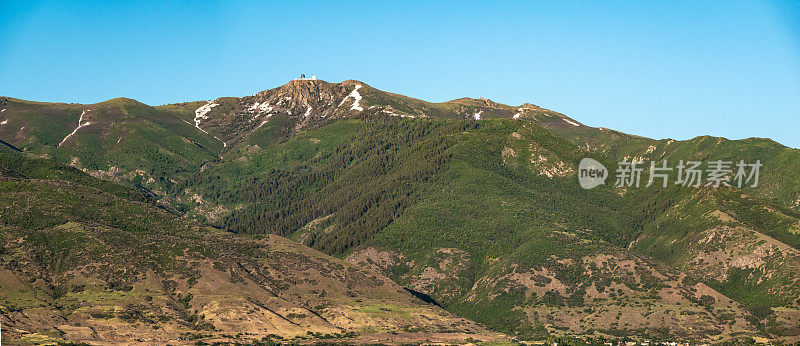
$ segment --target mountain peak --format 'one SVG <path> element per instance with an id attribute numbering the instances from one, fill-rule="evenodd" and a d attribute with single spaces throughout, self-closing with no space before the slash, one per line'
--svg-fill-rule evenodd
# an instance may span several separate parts
<path id="1" fill-rule="evenodd" d="M 113 106 L 148 106 L 143 103 L 133 99 L 122 97 L 118 97 L 101 102 L 97 103 L 94 105 Z"/>
<path id="2" fill-rule="evenodd" d="M 356 80 L 352 79 L 348 79 L 350 80 L 346 80 L 340 83 L 339 84 L 343 86 L 351 86 L 358 85 L 367 86 L 367 84 L 361 81 Z"/>
<path id="3" fill-rule="evenodd" d="M 472 98 L 467 97 L 463 98 L 460 98 L 444 102 L 447 103 L 458 104 L 470 106 L 475 106 L 493 108 L 510 108 L 510 106 L 496 102 L 490 99 L 486 98 Z"/>

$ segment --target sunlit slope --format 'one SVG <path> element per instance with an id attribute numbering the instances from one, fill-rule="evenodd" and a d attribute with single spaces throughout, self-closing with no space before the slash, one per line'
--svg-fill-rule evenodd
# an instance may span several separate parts
<path id="1" fill-rule="evenodd" d="M 582 126 L 571 126 L 562 122 L 538 122 L 543 126 L 576 145 L 593 152 L 601 153 L 618 161 L 627 160 L 653 161 L 666 160 L 674 167 L 680 161 L 713 161 L 720 160 L 732 162 L 734 166 L 741 161 L 752 163 L 759 161 L 763 164 L 757 188 L 746 189 L 748 193 L 796 210 L 800 207 L 800 150 L 784 146 L 772 140 L 763 138 L 752 138 L 740 140 L 731 140 L 718 137 L 702 136 L 687 140 L 679 141 L 668 139 L 657 140 L 635 136 L 604 128 L 597 128 Z"/>
<path id="2" fill-rule="evenodd" d="M 604 334 L 650 336 L 696 340 L 719 340 L 760 333 L 748 311 L 706 284 L 674 268 L 627 249 L 627 245 L 640 237 L 642 229 L 667 208 L 652 203 L 648 208 L 606 186 L 592 190 L 581 190 L 575 179 L 577 161 L 588 155 L 613 167 L 614 160 L 576 146 L 531 122 L 512 120 L 477 121 L 366 116 L 345 119 L 311 130 L 303 131 L 285 142 L 264 148 L 246 144 L 231 148 L 223 161 L 188 179 L 181 189 L 205 197 L 204 203 L 218 205 L 225 215 L 216 219 L 219 224 L 240 232 L 259 233 L 263 229 L 289 236 L 323 251 L 348 257 L 348 261 L 380 271 L 413 290 L 429 295 L 445 308 L 501 330 L 534 339 L 557 335 Z"/>
<path id="3" fill-rule="evenodd" d="M 772 335 L 794 340 L 800 335 L 797 322 L 800 315 L 800 241 L 800 215 L 795 211 L 770 203 L 762 201 L 737 189 L 683 189 L 674 187 L 661 191 L 640 191 L 629 196 L 643 204 L 660 204 L 666 209 L 644 227 L 637 239 L 628 246 L 638 253 L 655 258 L 684 271 L 692 278 L 705 283 L 746 307 L 753 315 L 750 320 Z"/>
<path id="4" fill-rule="evenodd" d="M 186 342 L 193 339 L 210 340 L 312 339 L 327 338 L 366 341 L 384 332 L 384 338 L 441 340 L 494 339 L 501 337 L 412 296 L 390 280 L 281 237 L 269 236 L 255 239 L 189 223 L 154 205 L 148 198 L 128 189 L 92 178 L 73 168 L 56 165 L 45 159 L 28 160 L 13 151 L 1 150 L 0 155 L 0 276 L 0 312 L 4 341 L 31 343 L 69 341 L 102 342 Z"/>
<path id="5" fill-rule="evenodd" d="M 220 142 L 200 131 L 192 125 L 183 121 L 172 112 L 151 107 L 133 100 L 121 98 L 91 105 L 40 103 L 3 98 L 0 115 L 0 139 L 31 155 L 48 158 L 80 169 L 94 176 L 147 188 L 163 196 L 172 184 L 174 177 L 197 169 L 205 162 L 215 160 L 222 147 Z"/>
<path id="6" fill-rule="evenodd" d="M 438 104 L 382 91 L 358 81 L 332 82 L 299 80 L 252 95 L 145 108 L 140 117 L 150 119 L 173 134 L 161 134 L 166 138 L 195 138 L 182 164 L 162 164 L 147 154 L 153 148 L 164 154 L 163 143 L 130 148 L 129 157 L 144 172 L 161 172 L 162 179 L 122 179 L 160 194 L 161 202 L 193 219 L 244 234 L 287 236 L 317 250 L 386 275 L 408 289 L 428 296 L 446 309 L 528 340 L 570 335 L 608 335 L 709 342 L 759 337 L 797 342 L 797 291 L 798 151 L 763 138 L 734 141 L 706 136 L 685 141 L 653 140 L 603 128 L 592 128 L 564 115 L 529 104 L 510 106 L 483 99 L 464 98 Z M 613 188 L 615 164 L 623 160 L 713 161 L 721 160 L 763 163 L 758 188 Z M 90 134 L 93 125 L 64 128 L 44 150 L 25 144 L 38 136 L 15 137 L 2 133 L 15 118 L 0 126 L 1 139 L 29 154 L 46 155 L 107 179 L 119 180 L 101 170 L 86 169 L 83 162 L 117 159 L 91 149 L 75 153 L 68 144 Z M 576 178 L 578 161 L 588 156 L 606 165 L 613 174 L 606 184 L 591 190 L 581 190 Z M 83 111 L 70 108 L 76 126 Z M 126 99 L 127 107 L 148 107 Z"/>

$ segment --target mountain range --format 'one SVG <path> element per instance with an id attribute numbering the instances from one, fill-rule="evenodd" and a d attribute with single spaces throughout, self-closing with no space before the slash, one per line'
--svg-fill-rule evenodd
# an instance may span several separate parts
<path id="1" fill-rule="evenodd" d="M 382 91 L 354 79 L 339 83 L 302 79 L 254 95 L 154 106 L 123 97 L 91 105 L 36 102 L 0 97 L 0 278 L 0 314 L 4 338 L 23 343 L 70 342 L 142 342 L 159 343 L 232 342 L 463 343 L 467 342 L 640 340 L 703 343 L 800 342 L 800 151 L 763 138 L 736 140 L 705 136 L 683 141 L 652 139 L 585 125 L 563 114 L 530 104 L 511 106 L 471 97 L 434 103 Z M 578 185 L 578 162 L 589 157 L 615 171 L 621 161 L 759 161 L 763 166 L 757 187 L 615 186 L 612 181 L 588 191 Z"/>

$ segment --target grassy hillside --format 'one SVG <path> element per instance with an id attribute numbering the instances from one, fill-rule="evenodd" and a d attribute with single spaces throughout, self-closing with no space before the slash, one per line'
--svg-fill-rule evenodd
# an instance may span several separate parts
<path id="1" fill-rule="evenodd" d="M 670 197 L 670 207 L 645 227 L 638 238 L 629 245 L 633 250 L 660 260 L 684 271 L 694 279 L 704 282 L 734 300 L 740 303 L 752 313 L 751 321 L 773 335 L 795 337 L 800 333 L 796 322 L 800 314 L 800 253 L 800 237 L 800 216 L 797 212 L 763 201 L 734 189 L 724 189 L 682 190 L 675 188 L 655 194 L 651 191 L 637 197 L 643 200 L 652 200 L 666 195 Z"/>
<path id="2" fill-rule="evenodd" d="M 498 338 L 502 337 L 417 299 L 390 280 L 278 236 L 240 237 L 220 230 L 188 223 L 157 207 L 143 195 L 43 159 L 29 160 L 11 150 L 0 151 L 0 270 L 0 311 L 4 341 L 29 343 L 69 341 L 108 342 L 137 341 L 191 343 L 193 339 L 210 341 L 304 339 L 385 340 L 429 339 L 445 341 Z"/>
<path id="3" fill-rule="evenodd" d="M 383 272 L 410 289 L 427 294 L 448 309 L 500 330 L 535 339 L 567 335 L 644 335 L 693 340 L 716 340 L 758 335 L 761 323 L 742 305 L 711 287 L 727 288 L 685 273 L 692 268 L 674 268 L 627 249 L 628 245 L 638 239 L 672 205 L 667 194 L 648 202 L 640 195 L 624 194 L 607 187 L 586 191 L 575 183 L 576 162 L 589 155 L 614 168 L 614 160 L 585 150 L 530 122 L 509 120 L 475 121 L 363 116 L 340 121 L 299 134 L 267 149 L 246 144 L 232 148 L 225 160 L 187 179 L 185 190 L 229 212 L 217 222 L 239 232 L 258 233 L 272 230 L 329 253 L 347 257 L 349 261 Z M 620 273 L 619 263 L 626 263 L 625 272 Z M 756 290 L 758 294 L 771 293 L 765 288 Z"/>
<path id="4" fill-rule="evenodd" d="M 601 153 L 618 161 L 635 159 L 645 161 L 668 160 L 674 166 L 680 160 L 706 161 L 719 160 L 738 162 L 743 159 L 746 163 L 755 163 L 757 159 L 763 164 L 758 187 L 745 189 L 747 192 L 768 201 L 800 211 L 800 153 L 798 149 L 786 147 L 770 139 L 752 138 L 741 140 L 730 140 L 718 137 L 703 136 L 683 141 L 677 141 L 670 139 L 655 140 L 626 134 L 603 128 L 580 127 L 566 125 L 560 122 L 538 122 L 543 126 L 576 145 L 593 152 Z"/>
<path id="5" fill-rule="evenodd" d="M 8 190 L 33 191 L 41 182 L 30 179 L 67 180 L 98 189 L 122 199 L 149 203 L 154 191 L 161 204 L 184 214 L 170 219 L 194 230 L 185 232 L 208 248 L 221 244 L 255 241 L 250 236 L 265 237 L 270 244 L 283 235 L 334 257 L 318 256 L 384 275 L 419 297 L 497 330 L 531 340 L 594 336 L 702 342 L 747 341 L 757 337 L 796 343 L 800 337 L 799 267 L 800 191 L 798 151 L 763 138 L 734 141 L 706 136 L 684 141 L 648 139 L 607 129 L 588 127 L 564 115 L 529 104 L 513 107 L 482 99 L 465 98 L 441 103 L 432 103 L 375 89 L 359 81 L 333 82 L 298 80 L 253 95 L 152 107 L 122 98 L 90 106 L 34 103 L 6 98 L 0 117 L 10 117 L 0 128 L 1 149 L 12 154 L 4 176 L 33 184 L 13 186 Z M 613 178 L 593 190 L 582 190 L 576 180 L 577 163 L 589 156 L 614 171 L 620 160 L 726 160 L 764 163 L 758 188 L 613 188 Z M 95 180 L 46 160 L 20 159 L 20 152 L 72 165 L 95 176 L 140 188 L 137 193 Z M 40 224 L 18 215 L 14 223 L 52 232 L 58 227 L 74 230 L 71 217 Z M 80 201 L 63 194 L 47 202 L 56 206 L 62 198 L 69 213 L 87 213 Z M 150 251 L 136 247 L 97 251 L 131 251 L 153 258 L 171 251 L 169 247 Z M 238 236 L 187 226 L 192 219 L 236 232 Z M 147 218 L 142 225 L 104 226 L 132 230 L 166 222 Z M 239 256 L 198 252 L 201 261 Z M 29 210 L 40 221 L 52 210 Z M 123 210 L 109 215 L 132 215 L 146 210 Z M 154 243 L 150 238 L 134 238 L 129 243 Z M 328 293 L 333 281 L 316 284 Z M 4 202 L 23 208 L 21 198 Z M 336 291 L 350 298 L 350 290 Z M 289 278 L 308 274 L 290 272 Z M 290 293 L 295 282 L 285 284 Z"/>
<path id="6" fill-rule="evenodd" d="M 57 162 L 78 168 L 94 176 L 148 189 L 164 197 L 173 182 L 172 178 L 198 169 L 203 163 L 215 160 L 222 147 L 221 143 L 178 117 L 178 113 L 167 109 L 157 109 L 129 99 L 119 98 L 91 105 L 42 103 L 3 98 L 0 107 L 4 110 L 0 115 L 0 138 L 30 155 L 52 159 Z"/>

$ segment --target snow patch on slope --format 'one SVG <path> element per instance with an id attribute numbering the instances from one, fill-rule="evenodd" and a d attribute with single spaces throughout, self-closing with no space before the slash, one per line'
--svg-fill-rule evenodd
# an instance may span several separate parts
<path id="1" fill-rule="evenodd" d="M 262 103 L 256 102 L 248 108 L 248 111 L 253 112 L 259 111 L 260 112 L 271 112 L 274 108 L 267 102 Z"/>
<path id="2" fill-rule="evenodd" d="M 476 112 L 473 116 L 475 120 L 480 120 L 481 118 L 481 116 L 483 112 L 483 110 Z"/>
<path id="3" fill-rule="evenodd" d="M 268 123 L 268 120 L 265 120 L 261 122 L 258 126 L 254 128 L 251 132 L 253 132 L 257 130 L 267 123 Z"/>
<path id="4" fill-rule="evenodd" d="M 360 105 L 360 101 L 362 100 L 362 97 L 358 91 L 362 86 L 360 85 L 356 85 L 353 91 L 348 95 L 340 102 L 339 106 L 342 106 L 344 103 L 348 98 L 352 97 L 354 100 L 353 104 L 350 109 L 353 110 L 363 111 L 363 109 Z"/>
<path id="5" fill-rule="evenodd" d="M 263 126 L 267 123 L 268 123 L 270 118 L 275 114 L 273 113 L 270 113 L 266 114 L 266 119 L 265 119 L 258 124 L 250 133 L 252 133 L 254 132 Z"/>
<path id="6" fill-rule="evenodd" d="M 524 110 L 525 109 L 521 107 L 516 111 L 518 112 L 514 114 L 512 118 L 515 119 L 519 119 L 521 117 L 522 113 Z"/>
<path id="7" fill-rule="evenodd" d="M 208 103 L 198 108 L 195 112 L 195 116 L 194 120 L 195 124 L 195 127 L 199 129 L 205 133 L 208 133 L 200 127 L 201 120 L 208 119 L 207 113 L 209 113 L 212 109 L 214 107 L 218 106 L 218 104 L 208 100 Z"/>
<path id="8" fill-rule="evenodd" d="M 382 109 L 381 111 L 382 113 L 387 114 L 391 116 L 395 116 L 403 118 L 409 117 L 407 118 L 415 118 L 415 116 L 411 115 L 404 114 L 400 113 L 396 113 L 390 110 Z"/>
<path id="9" fill-rule="evenodd" d="M 570 120 L 566 118 L 563 118 L 561 119 L 568 123 L 572 125 L 578 127 L 576 126 L 580 126 L 581 125 L 577 123 Z"/>
<path id="10" fill-rule="evenodd" d="M 89 109 L 83 111 L 79 118 L 78 122 L 78 126 L 60 142 L 58 146 L 60 147 L 65 141 L 73 135 L 81 128 L 87 126 L 91 124 L 91 122 L 87 121 L 86 123 L 82 123 L 83 121 L 82 122 L 83 117 L 86 113 L 92 111 Z"/>
<path id="11" fill-rule="evenodd" d="M 220 105 L 209 100 L 206 104 L 198 108 L 195 112 L 195 116 L 194 120 L 196 128 L 223 143 L 223 147 L 227 147 L 227 143 L 215 136 L 210 134 L 206 131 L 200 127 L 201 120 L 209 119 L 207 115 L 214 107 Z"/>

